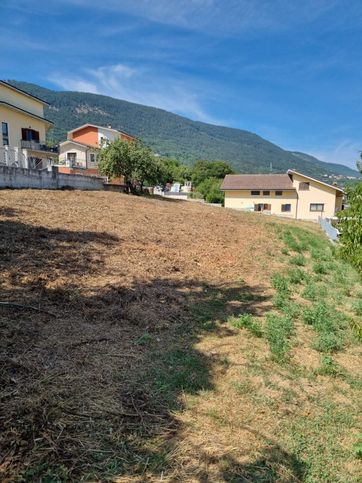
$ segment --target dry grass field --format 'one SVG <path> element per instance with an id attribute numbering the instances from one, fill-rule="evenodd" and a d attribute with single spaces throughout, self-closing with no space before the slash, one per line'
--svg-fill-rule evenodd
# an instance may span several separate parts
<path id="1" fill-rule="evenodd" d="M 116 193 L 64 191 L 0 191 L 1 302 L 0 311 L 0 481 L 79 481 L 298 482 L 361 482 L 362 429 L 360 416 L 362 395 L 361 344 L 358 339 L 362 309 L 362 289 L 360 278 L 351 268 L 334 257 L 333 250 L 315 225 L 303 224 L 190 203 L 133 197 Z"/>

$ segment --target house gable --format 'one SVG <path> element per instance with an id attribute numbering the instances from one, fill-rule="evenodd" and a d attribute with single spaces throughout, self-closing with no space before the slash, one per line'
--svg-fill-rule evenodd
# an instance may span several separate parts
<path id="1" fill-rule="evenodd" d="M 332 217 L 341 206 L 343 191 L 339 188 L 319 181 L 290 169 L 285 175 L 227 175 L 222 183 L 221 190 L 225 192 L 225 207 L 251 211 L 264 211 L 281 216 L 287 216 L 300 219 L 318 220 L 319 217 Z"/>

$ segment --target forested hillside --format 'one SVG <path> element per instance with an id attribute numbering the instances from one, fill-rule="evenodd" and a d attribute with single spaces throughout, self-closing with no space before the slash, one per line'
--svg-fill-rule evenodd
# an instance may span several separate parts
<path id="1" fill-rule="evenodd" d="M 60 92 L 51 90 L 32 84 L 16 81 L 8 81 L 18 87 L 46 100 L 51 105 L 46 111 L 46 116 L 55 123 L 55 128 L 49 135 L 54 141 L 65 140 L 67 131 L 85 123 L 93 123 L 104 126 L 108 125 L 125 131 L 142 139 L 156 152 L 164 156 L 175 157 L 181 161 L 191 163 L 199 159 L 214 160 L 224 160 L 230 163 L 236 172 L 267 172 L 271 169 L 275 172 L 284 172 L 289 168 L 296 169 L 315 177 L 329 175 L 358 176 L 357 172 L 345 166 L 323 162 L 311 156 L 287 151 L 255 134 L 247 131 L 199 122 L 156 108 L 137 104 L 101 95 L 77 92 Z"/>

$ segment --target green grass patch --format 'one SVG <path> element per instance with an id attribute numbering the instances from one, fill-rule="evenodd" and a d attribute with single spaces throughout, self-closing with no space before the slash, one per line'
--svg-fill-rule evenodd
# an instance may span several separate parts
<path id="1" fill-rule="evenodd" d="M 362 300 L 357 300 L 353 305 L 353 309 L 354 313 L 358 316 L 362 316 Z"/>
<path id="2" fill-rule="evenodd" d="M 259 320 L 258 320 L 250 314 L 244 314 L 238 317 L 233 316 L 228 319 L 229 324 L 235 328 L 241 329 L 242 328 L 248 329 L 250 333 L 257 337 L 263 337 L 263 332 L 262 327 Z"/>
<path id="3" fill-rule="evenodd" d="M 299 268 L 294 268 L 288 271 L 288 278 L 291 284 L 302 284 L 306 279 L 306 275 L 304 271 Z"/>
<path id="4" fill-rule="evenodd" d="M 315 304 L 311 307 L 305 308 L 303 312 L 303 316 L 304 322 L 308 324 L 313 326 L 318 332 L 331 331 L 335 330 L 334 318 L 331 311 L 324 301 Z"/>
<path id="5" fill-rule="evenodd" d="M 302 460 L 305 464 L 305 473 L 302 481 L 309 482 L 327 482 L 358 481 L 350 479 L 350 475 L 346 475 L 342 469 L 344 465 L 350 458 L 352 453 L 351 449 L 344 445 L 341 439 L 341 435 L 350 433 L 356 423 L 356 414 L 341 407 L 336 404 L 329 403 L 325 403 L 320 406 L 320 414 L 317 414 L 312 417 L 297 417 L 287 422 L 286 427 L 282 429 L 288 434 L 289 440 L 288 446 L 293 455 Z"/>
<path id="6" fill-rule="evenodd" d="M 356 458 L 361 459 L 362 459 L 362 432 L 358 437 L 356 442 L 353 446 L 353 452 Z"/>
<path id="7" fill-rule="evenodd" d="M 338 335 L 332 332 L 324 332 L 319 335 L 313 346 L 317 350 L 320 352 L 329 353 L 336 352 L 342 349 L 344 344 L 341 334 Z"/>
<path id="8" fill-rule="evenodd" d="M 290 258 L 289 263 L 293 265 L 300 266 L 305 266 L 306 264 L 306 259 L 304 255 L 300 254 L 295 256 L 294 256 Z"/>
<path id="9" fill-rule="evenodd" d="M 290 340 L 293 330 L 293 323 L 291 318 L 286 315 L 281 315 L 274 313 L 267 314 L 266 333 L 267 340 L 268 340 L 273 359 L 277 362 L 283 362 L 287 359 L 287 355 L 290 347 Z"/>
<path id="10" fill-rule="evenodd" d="M 272 285 L 275 290 L 279 293 L 289 294 L 289 285 L 288 278 L 278 273 L 272 277 Z"/>
<path id="11" fill-rule="evenodd" d="M 144 345 L 148 343 L 152 340 L 152 336 L 147 332 L 143 333 L 137 340 L 136 338 L 135 344 L 138 345 Z"/>
<path id="12" fill-rule="evenodd" d="M 325 262 L 320 261 L 313 264 L 313 270 L 316 274 L 325 275 L 329 273 L 329 267 L 327 263 Z"/>
<path id="13" fill-rule="evenodd" d="M 164 400 L 171 405 L 175 403 L 177 394 L 181 392 L 185 392 L 189 394 L 195 394 L 202 390 L 206 390 L 210 388 L 208 367 L 205 358 L 197 352 L 192 350 L 187 350 L 175 349 L 163 355 L 159 359 L 159 363 L 153 370 L 152 379 L 155 392 Z"/>
<path id="14" fill-rule="evenodd" d="M 334 360 L 330 355 L 326 355 L 321 358 L 321 362 L 320 367 L 316 370 L 316 374 L 321 375 L 335 377 L 343 374 L 343 372 L 341 368 Z"/>
<path id="15" fill-rule="evenodd" d="M 332 256 L 329 250 L 321 250 L 314 248 L 312 248 L 310 252 L 311 258 L 316 261 L 322 261 L 326 262 L 331 260 L 332 258 Z"/>

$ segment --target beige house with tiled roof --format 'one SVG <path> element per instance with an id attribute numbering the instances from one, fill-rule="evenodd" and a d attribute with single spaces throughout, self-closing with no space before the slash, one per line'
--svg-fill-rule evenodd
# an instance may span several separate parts
<path id="1" fill-rule="evenodd" d="M 265 212 L 271 214 L 306 220 L 317 220 L 321 217 L 326 218 L 333 217 L 337 211 L 342 210 L 343 189 L 330 185 L 293 170 L 288 170 L 287 174 L 263 174 L 241 175 L 227 175 L 222 184 L 221 189 L 225 194 L 225 207 L 247 211 Z"/>
<path id="2" fill-rule="evenodd" d="M 46 102 L 0 79 L 0 165 L 5 165 L 11 167 L 33 168 L 42 169 L 48 167 L 57 156 L 57 147 L 50 147 L 46 142 L 46 133 L 54 124 L 44 117 L 44 106 L 48 105 Z"/>

